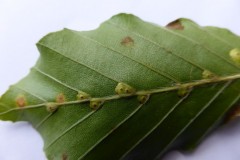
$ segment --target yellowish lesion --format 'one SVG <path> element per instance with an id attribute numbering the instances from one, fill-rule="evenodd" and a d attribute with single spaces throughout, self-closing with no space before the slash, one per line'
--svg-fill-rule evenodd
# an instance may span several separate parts
<path id="1" fill-rule="evenodd" d="M 235 63 L 240 65 L 240 49 L 239 48 L 236 48 L 232 49 L 229 53 L 229 55 L 231 58 Z"/>
<path id="2" fill-rule="evenodd" d="M 18 95 L 16 99 L 16 106 L 20 107 L 21 108 L 27 106 L 27 101 L 25 96 L 21 94 L 22 95 Z"/>
<path id="3" fill-rule="evenodd" d="M 202 77 L 203 79 L 207 79 L 216 78 L 217 76 L 215 74 L 208 70 L 204 70 L 202 73 Z"/>
<path id="4" fill-rule="evenodd" d="M 62 103 L 66 102 L 66 99 L 64 94 L 62 93 L 61 93 L 57 95 L 56 100 L 57 103 Z"/>

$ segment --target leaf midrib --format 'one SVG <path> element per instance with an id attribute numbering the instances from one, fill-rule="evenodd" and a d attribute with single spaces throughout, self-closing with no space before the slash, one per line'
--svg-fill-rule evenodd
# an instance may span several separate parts
<path id="1" fill-rule="evenodd" d="M 235 80 L 240 79 L 240 74 L 236 74 L 234 75 L 221 77 L 210 79 L 204 79 L 196 81 L 186 83 L 178 84 L 175 86 L 158 88 L 157 86 L 155 89 L 144 90 L 140 90 L 136 92 L 133 94 L 113 95 L 111 95 L 103 97 L 96 97 L 95 99 L 101 100 L 105 101 L 104 100 L 108 101 L 117 99 L 131 97 L 139 95 L 149 95 L 166 92 L 177 90 L 184 88 L 192 87 L 193 88 L 195 87 L 213 83 L 218 83 L 226 81 Z M 0 115 L 2 115 L 12 111 L 19 110 L 25 110 L 25 109 L 42 107 L 46 105 L 46 103 L 41 103 L 43 104 L 38 104 L 26 106 L 22 108 L 13 108 L 7 111 L 0 113 Z M 91 99 L 79 100 L 69 101 L 57 104 L 60 106 L 68 105 L 72 104 L 76 104 L 88 102 L 92 99 L 90 98 Z"/>

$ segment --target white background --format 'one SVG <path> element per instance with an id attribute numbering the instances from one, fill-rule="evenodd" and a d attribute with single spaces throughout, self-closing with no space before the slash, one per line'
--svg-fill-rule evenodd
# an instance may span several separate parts
<path id="1" fill-rule="evenodd" d="M 180 17 L 185 17 L 190 18 L 202 25 L 211 25 L 228 28 L 240 35 L 240 0 L 203 0 L 199 1 L 181 0 L 168 0 L 164 1 L 158 0 L 72 0 L 43 0 L 39 1 L 33 0 L 0 0 L 0 95 L 6 91 L 8 86 L 15 83 L 29 72 L 29 68 L 34 65 L 39 55 L 35 45 L 38 40 L 49 32 L 59 30 L 65 27 L 77 30 L 87 30 L 95 28 L 101 23 L 115 14 L 122 12 L 132 13 L 140 17 L 145 20 L 159 24 L 164 25 L 171 21 Z M 0 122 L 0 160 L 46 160 L 42 150 L 43 144 L 42 140 L 36 131 L 31 128 L 27 123 L 22 123 Z M 240 160 L 240 124 L 236 121 L 220 129 L 208 138 L 192 153 L 185 153 L 173 152 L 166 157 L 165 160 Z"/>

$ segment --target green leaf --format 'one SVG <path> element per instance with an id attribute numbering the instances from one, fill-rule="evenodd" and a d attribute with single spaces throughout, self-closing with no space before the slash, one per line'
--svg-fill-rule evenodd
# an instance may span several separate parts
<path id="1" fill-rule="evenodd" d="M 30 74 L 7 91 L 0 99 L 0 118 L 4 120 L 19 121 L 29 121 L 39 131 L 45 142 L 44 147 L 48 159 L 84 159 L 88 160 L 129 159 L 150 159 L 161 158 L 169 149 L 188 149 L 193 147 L 217 125 L 221 124 L 225 115 L 240 99 L 240 71 L 239 58 L 240 38 L 227 30 L 213 27 L 201 27 L 187 19 L 179 19 L 169 24 L 165 28 L 144 21 L 132 15 L 126 14 L 119 14 L 106 21 L 96 30 L 80 32 L 67 29 L 47 35 L 36 44 L 41 54 L 37 63 L 31 70 Z M 236 116 L 232 114 L 230 118 Z"/>

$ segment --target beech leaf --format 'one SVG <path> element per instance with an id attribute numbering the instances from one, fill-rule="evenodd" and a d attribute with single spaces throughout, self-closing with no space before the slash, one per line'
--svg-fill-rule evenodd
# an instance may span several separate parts
<path id="1" fill-rule="evenodd" d="M 240 100 L 240 37 L 225 29 L 214 27 L 202 27 L 188 19 L 179 19 L 170 23 L 165 27 L 146 22 L 133 15 L 127 14 L 118 14 L 102 24 L 98 29 L 90 31 L 77 31 L 66 29 L 46 35 L 37 44 L 41 56 L 28 75 L 18 83 L 10 87 L 0 100 L 0 116 L 1 120 L 22 121 L 28 121 L 39 131 L 44 141 L 44 150 L 49 160 L 67 159 L 72 160 L 82 159 L 87 160 L 108 160 L 121 159 L 142 160 L 161 159 L 166 152 L 172 149 L 190 149 L 200 142 L 212 129 L 239 114 L 228 114 Z"/>

